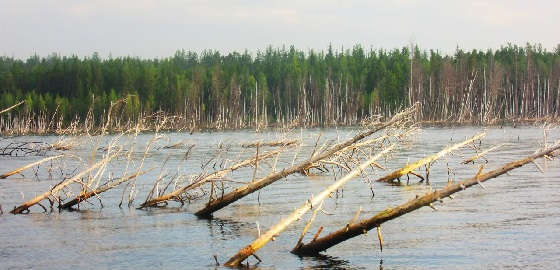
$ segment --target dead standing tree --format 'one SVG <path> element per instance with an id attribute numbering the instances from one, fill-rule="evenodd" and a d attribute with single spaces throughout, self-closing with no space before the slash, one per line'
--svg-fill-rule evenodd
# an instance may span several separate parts
<path id="1" fill-rule="evenodd" d="M 331 247 L 349 239 L 366 233 L 370 230 L 378 227 L 385 222 L 396 218 L 425 206 L 432 206 L 433 202 L 440 201 L 444 198 L 449 197 L 454 193 L 462 191 L 469 187 L 499 176 L 524 165 L 533 162 L 538 158 L 545 157 L 550 158 L 551 154 L 560 148 L 560 141 L 553 146 L 522 159 L 508 163 L 500 168 L 481 174 L 483 166 L 475 176 L 460 182 L 452 183 L 448 184 L 445 188 L 431 192 L 393 208 L 388 208 L 374 216 L 349 225 L 326 236 L 319 238 L 315 238 L 309 243 L 297 246 L 292 253 L 302 256 L 313 256 Z"/>

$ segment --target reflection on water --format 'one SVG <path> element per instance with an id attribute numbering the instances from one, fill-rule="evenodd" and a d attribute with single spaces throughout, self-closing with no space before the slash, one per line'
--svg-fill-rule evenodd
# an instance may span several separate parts
<path id="1" fill-rule="evenodd" d="M 308 257 L 301 257 L 302 263 L 307 266 L 300 267 L 301 269 L 308 270 L 320 270 L 333 269 L 337 270 L 358 269 L 367 269 L 365 268 L 351 266 L 350 262 L 336 257 L 322 254 L 321 255 Z M 382 261 L 380 261 L 380 269 L 382 269 L 381 265 Z M 373 267 L 369 268 L 373 270 Z"/>
<path id="2" fill-rule="evenodd" d="M 222 263 L 257 236 L 257 222 L 263 232 L 301 204 L 333 182 L 333 177 L 306 177 L 293 175 L 239 201 L 215 214 L 214 219 L 200 219 L 192 214 L 206 202 L 194 202 L 181 207 L 172 201 L 168 207 L 143 210 L 117 206 L 122 196 L 122 187 L 103 194 L 103 206 L 95 199 L 81 205 L 79 211 L 43 214 L 38 206 L 28 215 L 15 216 L 8 214 L 0 215 L 0 269 L 73 269 L 77 268 L 94 269 L 212 269 L 216 268 L 213 254 Z M 384 240 L 383 254 L 379 249 L 375 232 L 360 236 L 331 248 L 322 256 L 300 258 L 290 253 L 306 221 L 307 216 L 291 226 L 281 235 L 257 252 L 263 262 L 256 266 L 260 269 L 483 269 L 537 268 L 554 269 L 560 262 L 560 198 L 557 193 L 560 188 L 560 166 L 558 161 L 537 161 L 546 169 L 548 173 L 542 174 L 531 164 L 486 183 L 486 190 L 476 187 L 457 194 L 454 199 L 435 204 L 439 211 L 423 208 L 382 225 Z M 483 162 L 487 171 L 532 153 L 542 142 L 542 130 L 530 127 L 514 128 L 490 128 L 480 147 L 484 150 L 499 143 L 510 143 L 474 165 L 459 165 L 460 161 L 473 154 L 473 149 L 465 149 L 436 161 L 430 169 L 430 187 L 419 183 L 417 178 L 411 176 L 409 186 L 397 186 L 375 183 L 372 191 L 366 179 L 351 180 L 338 195 L 326 201 L 322 208 L 333 215 L 319 214 L 310 230 L 311 236 L 321 226 L 325 227 L 323 235 L 343 227 L 361 206 L 361 218 L 369 217 L 389 206 L 395 206 L 433 189 L 446 186 L 449 177 L 456 181 L 474 175 Z M 244 157 L 254 154 L 255 149 L 235 148 L 235 142 L 247 142 L 259 137 L 276 138 L 273 133 L 256 134 L 250 130 L 194 134 L 169 133 L 166 143 L 180 141 L 195 145 L 188 161 L 184 160 L 186 149 L 167 149 L 160 147 L 146 159 L 145 168 L 158 167 L 168 156 L 167 171 L 173 174 L 193 174 L 199 172 L 202 164 L 215 155 L 217 142 L 232 145 L 226 155 Z M 438 151 L 448 145 L 480 132 L 481 128 L 464 127 L 460 128 L 426 128 L 409 148 L 401 149 L 385 166 L 391 170 Z M 54 170 L 40 175 L 40 170 L 37 178 L 33 172 L 0 181 L 0 202 L 5 212 L 21 202 L 49 189 L 61 179 L 61 173 Z M 310 153 L 319 132 L 325 140 L 352 133 L 351 129 L 327 130 L 311 129 L 293 136 L 303 136 L 308 142 L 302 149 L 303 153 Z M 139 178 L 136 187 L 139 193 L 136 204 L 142 202 L 160 173 L 158 169 Z M 33 162 L 33 158 L 0 158 L 0 173 Z M 228 177 L 238 181 L 251 181 L 253 170 L 239 171 Z M 84 142 L 76 150 L 86 157 L 91 154 L 91 146 Z M 293 150 L 278 162 L 280 168 L 291 163 L 293 155 Z M 54 137 L 19 137 L 35 141 L 53 141 Z M 151 139 L 150 133 L 138 137 L 140 146 Z M 549 142 L 560 137 L 560 131 L 548 134 Z M 117 164 L 107 168 L 116 174 L 123 168 Z M 376 177 L 386 173 L 378 171 Z"/>
<path id="3" fill-rule="evenodd" d="M 212 238 L 217 237 L 222 240 L 226 240 L 235 239 L 241 236 L 242 232 L 249 230 L 249 226 L 254 226 L 250 229 L 256 230 L 254 228 L 255 225 L 249 223 L 226 219 L 216 218 L 209 219 L 201 218 L 200 221 L 206 221 L 207 223 L 209 233 Z"/>

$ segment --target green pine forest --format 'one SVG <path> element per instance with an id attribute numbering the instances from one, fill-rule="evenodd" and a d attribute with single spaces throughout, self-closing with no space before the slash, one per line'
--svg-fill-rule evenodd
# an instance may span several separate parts
<path id="1" fill-rule="evenodd" d="M 523 119 L 559 118 L 560 112 L 560 45 L 553 51 L 548 51 L 541 46 L 528 44 L 524 46 L 508 44 L 496 50 L 480 50 L 464 51 L 458 47 L 453 55 L 445 55 L 435 50 L 424 50 L 414 47 L 389 50 L 379 49 L 366 49 L 358 45 L 350 49 L 334 49 L 330 47 L 325 51 L 303 51 L 292 47 L 270 48 L 253 54 L 247 52 L 223 54 L 217 51 L 194 52 L 181 50 L 171 57 L 159 59 L 144 59 L 136 57 L 100 58 L 97 53 L 85 58 L 51 55 L 46 57 L 34 56 L 24 60 L 0 56 L 0 110 L 24 100 L 23 105 L 1 116 L 4 125 L 15 119 L 57 119 L 62 123 L 85 119 L 88 114 L 100 123 L 112 102 L 125 98 L 122 110 L 118 117 L 124 121 L 131 121 L 157 113 L 178 117 L 181 121 L 204 128 L 240 128 L 253 126 L 258 123 L 269 125 L 294 123 L 303 126 L 353 125 L 369 115 L 379 114 L 388 116 L 408 105 L 418 102 L 421 107 L 420 120 L 438 122 L 469 122 L 475 124 L 485 124 Z"/>

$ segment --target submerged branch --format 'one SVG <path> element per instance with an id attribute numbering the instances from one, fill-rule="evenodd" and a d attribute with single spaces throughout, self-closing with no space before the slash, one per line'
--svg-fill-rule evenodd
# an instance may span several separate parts
<path id="1" fill-rule="evenodd" d="M 68 209 L 75 205 L 92 197 L 102 193 L 115 187 L 130 180 L 148 172 L 152 169 L 145 171 L 140 171 L 125 177 L 120 178 L 116 181 L 110 181 L 94 190 L 80 194 L 73 199 L 59 206 L 59 209 Z"/>

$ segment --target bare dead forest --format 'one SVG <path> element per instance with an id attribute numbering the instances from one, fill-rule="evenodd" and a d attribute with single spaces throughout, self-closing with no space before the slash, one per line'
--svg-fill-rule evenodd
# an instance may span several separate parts
<path id="1" fill-rule="evenodd" d="M 67 138 L 62 135 L 56 143 L 32 142 L 21 143 L 11 142 L 0 149 L 0 153 L 6 158 L 35 155 L 41 158 L 22 167 L 1 173 L 0 181 L 8 181 L 15 176 L 34 171 L 47 170 L 51 177 L 61 177 L 59 182 L 47 190 L 37 190 L 36 196 L 24 200 L 16 206 L 4 206 L 0 210 L 16 215 L 42 211 L 48 214 L 85 207 L 112 207 L 160 210 L 166 208 L 194 205 L 193 214 L 203 219 L 213 219 L 213 214 L 272 185 L 285 185 L 294 174 L 310 177 L 317 175 L 333 177 L 332 183 L 323 190 L 314 190 L 311 197 L 301 202 L 301 206 L 279 219 L 278 223 L 263 231 L 258 228 L 258 236 L 235 254 L 218 254 L 214 256 L 216 263 L 234 267 L 248 265 L 251 256 L 257 263 L 267 259 L 258 256 L 257 251 L 281 235 L 289 226 L 293 226 L 307 214 L 308 218 L 299 239 L 295 239 L 292 253 L 302 256 L 314 256 L 331 247 L 375 229 L 380 250 L 383 250 L 382 224 L 423 207 L 429 207 L 435 210 L 445 201 L 453 198 L 453 193 L 462 192 L 472 186 L 484 187 L 484 182 L 530 163 L 543 173 L 559 152 L 560 142 L 547 142 L 546 134 L 555 128 L 545 124 L 543 146 L 527 157 L 507 163 L 497 168 L 486 168 L 485 156 L 491 151 L 497 151 L 503 144 L 483 149 L 479 147 L 487 132 L 474 134 L 469 138 L 451 143 L 440 151 L 403 164 L 401 168 L 391 171 L 386 168 L 394 153 L 408 147 L 415 147 L 414 137 L 421 128 L 418 118 L 423 108 L 419 102 L 389 117 L 373 116 L 362 120 L 351 137 L 326 140 L 319 135 L 313 141 L 311 152 L 302 151 L 303 140 L 291 129 L 279 128 L 277 140 L 243 142 L 233 145 L 217 144 L 214 155 L 205 158 L 199 172 L 188 174 L 168 173 L 166 168 L 167 160 L 162 160 L 158 167 L 147 167 L 144 160 L 159 149 L 171 149 L 182 153 L 184 162 L 189 162 L 191 152 L 198 146 L 180 142 L 165 141 L 166 136 L 157 125 L 147 144 L 137 144 L 137 136 L 141 132 L 140 125 L 115 133 L 107 143 L 103 143 L 115 113 L 112 106 L 98 135 Z M 342 193 L 346 182 L 359 180 L 371 190 L 373 196 L 375 185 L 393 185 L 404 188 L 414 185 L 426 186 L 425 193 L 397 206 L 392 206 L 372 216 L 362 216 L 360 207 L 346 226 L 324 234 L 324 226 L 316 227 L 313 237 L 308 235 L 316 216 L 325 213 L 322 209 L 323 202 Z M 449 178 L 447 185 L 439 189 L 432 189 L 430 185 L 430 168 L 445 156 L 459 154 L 465 158 L 460 164 L 446 164 L 449 170 L 455 166 L 472 166 L 478 168 L 470 175 L 461 175 L 454 179 Z M 87 160 L 71 153 L 78 143 L 77 138 L 86 138 L 93 147 L 92 153 Z M 159 176 L 147 180 L 152 184 L 147 192 L 139 192 L 138 180 L 154 170 L 159 171 Z M 103 200 L 105 192 L 121 192 L 119 205 L 104 205 Z M 79 164 L 68 174 L 57 175 L 57 171 L 63 172 L 65 164 Z M 232 173 L 241 171 L 253 176 L 246 179 L 235 179 Z M 230 154 L 232 148 L 241 149 L 244 157 Z M 108 172 L 111 166 L 119 168 L 118 172 Z M 372 171 L 381 175 L 372 179 Z M 257 200 L 268 200 L 260 195 Z"/>

